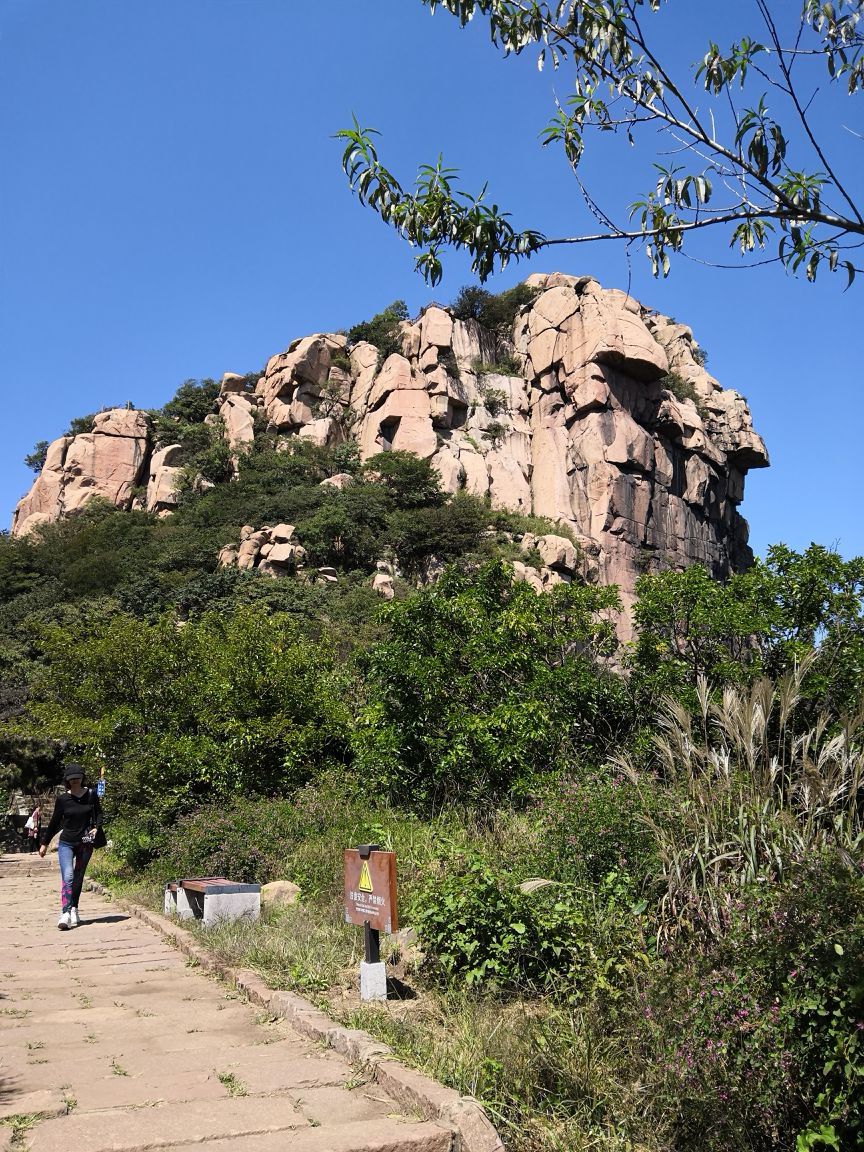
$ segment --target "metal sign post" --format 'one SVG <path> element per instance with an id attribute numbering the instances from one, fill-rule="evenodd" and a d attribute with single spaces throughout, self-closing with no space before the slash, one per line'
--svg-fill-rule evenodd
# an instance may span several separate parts
<path id="1" fill-rule="evenodd" d="M 397 930 L 396 876 L 395 853 L 381 851 L 377 845 L 361 845 L 356 849 L 346 849 L 344 855 L 345 920 L 364 927 L 364 958 L 360 966 L 360 994 L 362 1000 L 382 1000 L 387 998 L 387 990 L 385 964 L 380 960 L 380 931 L 390 934 Z"/>

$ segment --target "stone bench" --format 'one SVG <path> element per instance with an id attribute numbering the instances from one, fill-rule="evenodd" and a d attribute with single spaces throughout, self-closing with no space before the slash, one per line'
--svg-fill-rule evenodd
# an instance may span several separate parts
<path id="1" fill-rule="evenodd" d="M 164 910 L 166 915 L 173 915 L 182 920 L 196 919 L 208 927 L 239 919 L 258 920 L 260 912 L 260 885 L 236 883 L 222 877 L 182 879 L 166 885 L 164 896 Z"/>

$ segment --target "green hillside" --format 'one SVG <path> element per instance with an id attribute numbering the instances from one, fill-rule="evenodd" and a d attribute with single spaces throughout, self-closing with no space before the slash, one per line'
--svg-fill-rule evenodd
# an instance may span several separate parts
<path id="1" fill-rule="evenodd" d="M 153 422 L 183 448 L 186 470 L 179 509 L 166 519 L 92 503 L 80 515 L 0 543 L 0 759 L 7 787 L 39 788 L 56 781 L 63 756 L 105 773 L 112 848 L 102 861 L 103 874 L 147 892 L 175 874 L 229 874 L 238 880 L 290 878 L 302 887 L 302 909 L 275 913 L 255 930 L 223 934 L 213 944 L 279 984 L 326 996 L 351 977 L 355 936 L 339 922 L 340 852 L 351 843 L 374 840 L 398 853 L 403 922 L 416 929 L 418 949 L 390 959 L 420 1004 L 409 1012 L 335 1008 L 444 1080 L 484 1101 L 514 1149 L 772 1149 L 864 1146 L 858 1103 L 864 1084 L 864 755 L 859 717 L 864 669 L 864 564 L 815 545 L 800 555 L 779 545 L 749 571 L 718 585 L 701 568 L 645 575 L 638 586 L 638 641 L 625 648 L 616 641 L 617 591 L 573 582 L 539 595 L 512 574 L 523 532 L 562 532 L 560 526 L 497 511 L 469 494 L 444 495 L 429 464 L 401 452 L 360 464 L 351 448 L 278 450 L 261 428 L 237 475 L 209 423 L 213 384 L 185 384 Z M 219 548 L 238 541 L 243 525 L 294 524 L 308 562 L 291 578 L 216 567 Z M 370 586 L 381 559 L 396 567 L 395 599 L 384 604 Z M 342 490 L 320 483 L 338 472 L 354 477 Z M 318 578 L 323 565 L 337 570 L 335 584 Z"/>

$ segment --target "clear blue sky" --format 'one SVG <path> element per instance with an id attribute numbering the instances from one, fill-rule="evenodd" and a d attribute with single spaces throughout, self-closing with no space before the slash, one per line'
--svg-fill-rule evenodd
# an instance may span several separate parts
<path id="1" fill-rule="evenodd" d="M 440 149 L 474 189 L 488 177 L 499 203 L 513 210 L 515 224 L 567 235 L 585 225 L 581 203 L 560 153 L 540 150 L 536 137 L 548 118 L 550 77 L 526 61 L 500 62 L 482 27 L 464 32 L 443 12 L 433 17 L 415 0 L 74 0 L 0 0 L 0 356 L 3 402 L 0 430 L 0 525 L 33 478 L 21 461 L 37 440 L 54 438 L 77 415 L 130 400 L 140 407 L 161 405 L 185 378 L 254 370 L 297 335 L 351 325 L 401 296 L 414 311 L 434 295 L 413 271 L 411 250 L 351 197 L 339 168 L 340 146 L 330 137 L 352 114 L 383 132 L 382 155 L 405 180 Z M 858 497 L 863 403 L 859 356 L 864 280 L 844 295 L 840 279 L 823 278 L 814 288 L 775 269 L 727 273 L 678 260 L 667 282 L 652 280 L 645 257 L 636 255 L 631 289 L 642 301 L 691 325 L 721 383 L 745 393 L 772 456 L 772 469 L 750 475 L 744 506 L 757 552 L 776 540 L 800 548 L 812 540 L 837 545 L 848 556 L 864 553 L 864 519 Z M 500 290 L 536 269 L 591 273 L 607 286 L 627 286 L 628 267 L 621 249 L 597 246 L 540 256 L 489 283 Z M 621 203 L 635 199 L 645 182 L 604 158 L 595 177 Z M 719 28 L 689 29 L 685 38 L 730 37 L 751 0 L 722 5 Z M 447 302 L 470 277 L 465 260 L 450 257 L 435 298 Z M 847 133 L 843 145 L 847 174 L 860 190 L 864 145 Z M 719 9 L 675 0 L 669 11 Z M 860 96 L 846 122 L 861 128 Z"/>

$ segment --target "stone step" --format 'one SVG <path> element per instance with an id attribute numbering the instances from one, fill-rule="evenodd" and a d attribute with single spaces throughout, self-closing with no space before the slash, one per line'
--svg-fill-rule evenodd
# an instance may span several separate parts
<path id="1" fill-rule="evenodd" d="M 272 1134 L 243 1137 L 235 1140 L 219 1140 L 200 1145 L 176 1145 L 170 1152 L 453 1152 L 454 1136 L 451 1130 L 430 1122 L 401 1124 L 386 1120 L 360 1124 L 347 1124 L 327 1129 L 315 1128 L 294 1132 L 286 1139 L 285 1134 Z"/>
<path id="2" fill-rule="evenodd" d="M 156 1061 L 138 1048 L 128 1048 L 126 1054 L 98 1044 L 78 1047 L 48 1045 L 16 1054 L 18 1059 L 5 1062 L 16 1070 L 4 1080 L 2 1101 L 8 1103 L 14 1113 L 40 1112 L 44 1109 L 22 1107 L 22 1100 L 25 1093 L 42 1091 L 73 1080 L 67 1071 L 74 1066 L 75 1097 L 82 1111 L 142 1104 L 147 1101 L 192 1100 L 204 1093 L 211 1097 L 227 1097 L 227 1091 L 219 1081 L 219 1075 L 234 1074 L 254 1097 L 345 1084 L 354 1073 L 336 1053 L 326 1051 L 310 1055 L 298 1054 L 286 1040 L 280 1045 L 239 1045 L 219 1054 L 210 1049 L 162 1054 Z"/>
<path id="3" fill-rule="evenodd" d="M 165 1104 L 147 1107 L 86 1112 L 77 1110 L 68 1115 L 40 1122 L 27 1135 L 29 1152 L 65 1152 L 74 1147 L 91 1152 L 147 1152 L 156 1148 L 225 1152 L 309 1152 L 450 1152 L 453 1132 L 438 1125 L 383 1115 L 333 1124 L 321 1119 L 311 1120 L 283 1096 L 185 1102 L 181 1108 Z"/>

